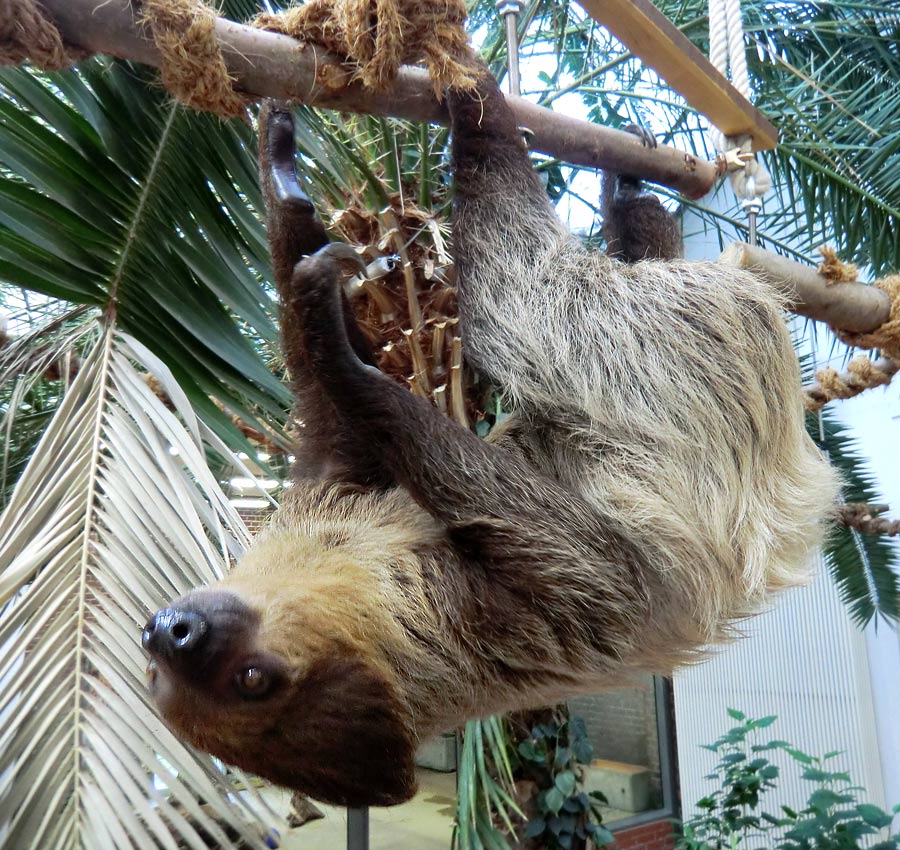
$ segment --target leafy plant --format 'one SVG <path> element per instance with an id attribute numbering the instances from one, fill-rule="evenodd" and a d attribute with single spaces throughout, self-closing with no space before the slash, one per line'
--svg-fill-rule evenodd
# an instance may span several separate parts
<path id="1" fill-rule="evenodd" d="M 600 792 L 585 793 L 584 788 L 584 767 L 590 764 L 594 752 L 582 718 L 557 709 L 543 722 L 534 725 L 528 737 L 520 742 L 517 749 L 522 775 L 535 784 L 531 799 L 531 816 L 524 829 L 524 836 L 532 841 L 530 845 L 545 850 L 572 850 L 577 847 L 586 847 L 589 839 L 595 846 L 606 846 L 614 842 L 613 834 L 602 825 L 602 815 L 599 805 L 607 801 Z"/>
<path id="2" fill-rule="evenodd" d="M 504 834 L 516 834 L 516 824 L 526 818 L 516 799 L 516 789 L 513 771 L 516 757 L 510 749 L 508 723 L 503 717 L 493 716 L 488 718 L 471 720 L 466 724 L 459 767 L 456 820 L 453 836 L 453 846 L 461 850 L 509 850 Z"/>
<path id="3" fill-rule="evenodd" d="M 614 841 L 612 833 L 603 826 L 600 804 L 606 802 L 601 792 L 584 792 L 584 768 L 591 762 L 593 751 L 583 720 L 569 715 L 567 707 L 563 705 L 534 712 L 523 712 L 506 719 L 495 717 L 469 722 L 466 726 L 460 763 L 456 826 L 452 845 L 459 850 L 509 850 L 510 846 L 549 850 L 577 850 L 590 846 L 606 846 Z"/>
<path id="4" fill-rule="evenodd" d="M 707 748 L 720 757 L 708 779 L 718 781 L 719 788 L 697 802 L 701 813 L 683 823 L 683 834 L 677 839 L 676 850 L 717 850 L 745 846 L 774 847 L 778 850 L 854 850 L 863 846 L 885 850 L 896 850 L 900 845 L 900 833 L 891 831 L 893 816 L 877 806 L 860 800 L 861 787 L 854 786 L 848 773 L 827 768 L 842 753 L 833 750 L 820 758 L 805 753 L 783 740 L 773 739 L 763 743 L 751 743 L 757 733 L 772 726 L 776 720 L 775 715 L 752 720 L 739 711 L 728 709 L 728 715 L 739 723 Z M 774 752 L 783 752 L 802 770 L 801 777 L 814 785 L 805 807 L 799 811 L 782 804 L 775 815 L 762 807 L 777 787 L 781 768 L 769 759 Z M 893 814 L 900 812 L 899 805 L 894 807 Z M 882 839 L 873 843 L 871 836 Z"/>

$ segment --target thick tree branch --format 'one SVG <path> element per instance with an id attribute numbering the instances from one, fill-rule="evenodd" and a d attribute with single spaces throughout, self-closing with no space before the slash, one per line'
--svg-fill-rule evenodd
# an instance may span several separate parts
<path id="1" fill-rule="evenodd" d="M 219 18 L 216 27 L 227 67 L 240 90 L 252 96 L 299 100 L 304 103 L 342 111 L 390 116 L 447 125 L 446 107 L 435 98 L 427 72 L 414 68 L 403 68 L 390 91 L 378 95 L 351 81 L 349 71 L 332 57 L 311 45 L 302 45 L 288 37 L 241 25 Z M 517 97 L 508 98 L 519 123 L 532 131 L 531 145 L 533 149 L 573 164 L 631 174 L 672 188 L 693 199 L 703 196 L 716 180 L 716 165 L 670 147 L 644 148 L 633 135 L 558 114 Z M 103 53 L 159 67 L 160 57 L 145 25 L 139 23 L 138 12 L 129 0 L 42 0 L 42 6 L 61 32 L 66 43 L 93 52 Z"/>
<path id="2" fill-rule="evenodd" d="M 889 320 L 891 312 L 891 298 L 884 290 L 860 283 L 831 283 L 813 268 L 744 243 L 732 243 L 722 254 L 719 261 L 749 270 L 765 278 L 786 295 L 791 311 L 812 319 L 823 321 L 836 330 L 854 333 L 871 333 Z"/>

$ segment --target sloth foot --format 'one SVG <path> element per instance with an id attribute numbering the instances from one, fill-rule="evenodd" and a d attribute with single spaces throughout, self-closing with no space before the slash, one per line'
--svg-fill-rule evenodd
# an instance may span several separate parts
<path id="1" fill-rule="evenodd" d="M 342 242 L 331 242 L 318 250 L 311 256 L 314 258 L 322 258 L 331 260 L 352 262 L 355 265 L 362 276 L 366 276 L 367 266 L 363 257 L 351 246 Z"/>
<path id="2" fill-rule="evenodd" d="M 644 147 L 654 149 L 658 146 L 657 139 L 648 128 L 638 124 L 630 123 L 623 128 L 624 131 L 636 136 Z"/>

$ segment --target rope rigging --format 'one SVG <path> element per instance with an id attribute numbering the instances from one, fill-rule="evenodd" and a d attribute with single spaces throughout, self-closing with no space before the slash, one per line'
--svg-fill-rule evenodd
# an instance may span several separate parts
<path id="1" fill-rule="evenodd" d="M 751 135 L 745 134 L 734 137 L 727 137 L 714 127 L 711 134 L 716 148 L 725 160 L 731 185 L 736 197 L 742 201 L 742 206 L 748 218 L 749 244 L 757 245 L 757 219 L 762 210 L 762 198 L 772 186 L 771 177 L 753 152 Z M 751 92 L 745 52 L 740 0 L 709 0 L 710 61 L 727 79 L 730 75 L 732 84 L 745 98 L 750 99 Z"/>

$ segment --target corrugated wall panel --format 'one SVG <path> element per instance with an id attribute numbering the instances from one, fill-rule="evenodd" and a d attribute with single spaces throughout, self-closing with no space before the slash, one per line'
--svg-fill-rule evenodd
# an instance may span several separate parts
<path id="1" fill-rule="evenodd" d="M 866 787 L 868 801 L 884 807 L 885 801 L 865 637 L 848 619 L 832 582 L 820 564 L 815 581 L 810 586 L 784 594 L 773 609 L 746 623 L 746 637 L 721 650 L 706 663 L 681 672 L 675 678 L 676 721 L 681 792 L 685 818 L 696 811 L 693 804 L 714 788 L 711 782 L 703 779 L 715 763 L 715 755 L 699 747 L 714 740 L 734 723 L 725 714 L 726 708 L 736 708 L 755 718 L 775 713 L 779 716 L 770 737 L 787 740 L 808 754 L 820 756 L 833 749 L 846 751 L 831 764 L 849 771 L 855 783 Z M 813 786 L 802 779 L 788 756 L 777 758 L 783 769 L 777 799 L 772 799 L 771 811 L 781 804 L 796 806 L 805 802 Z"/>

